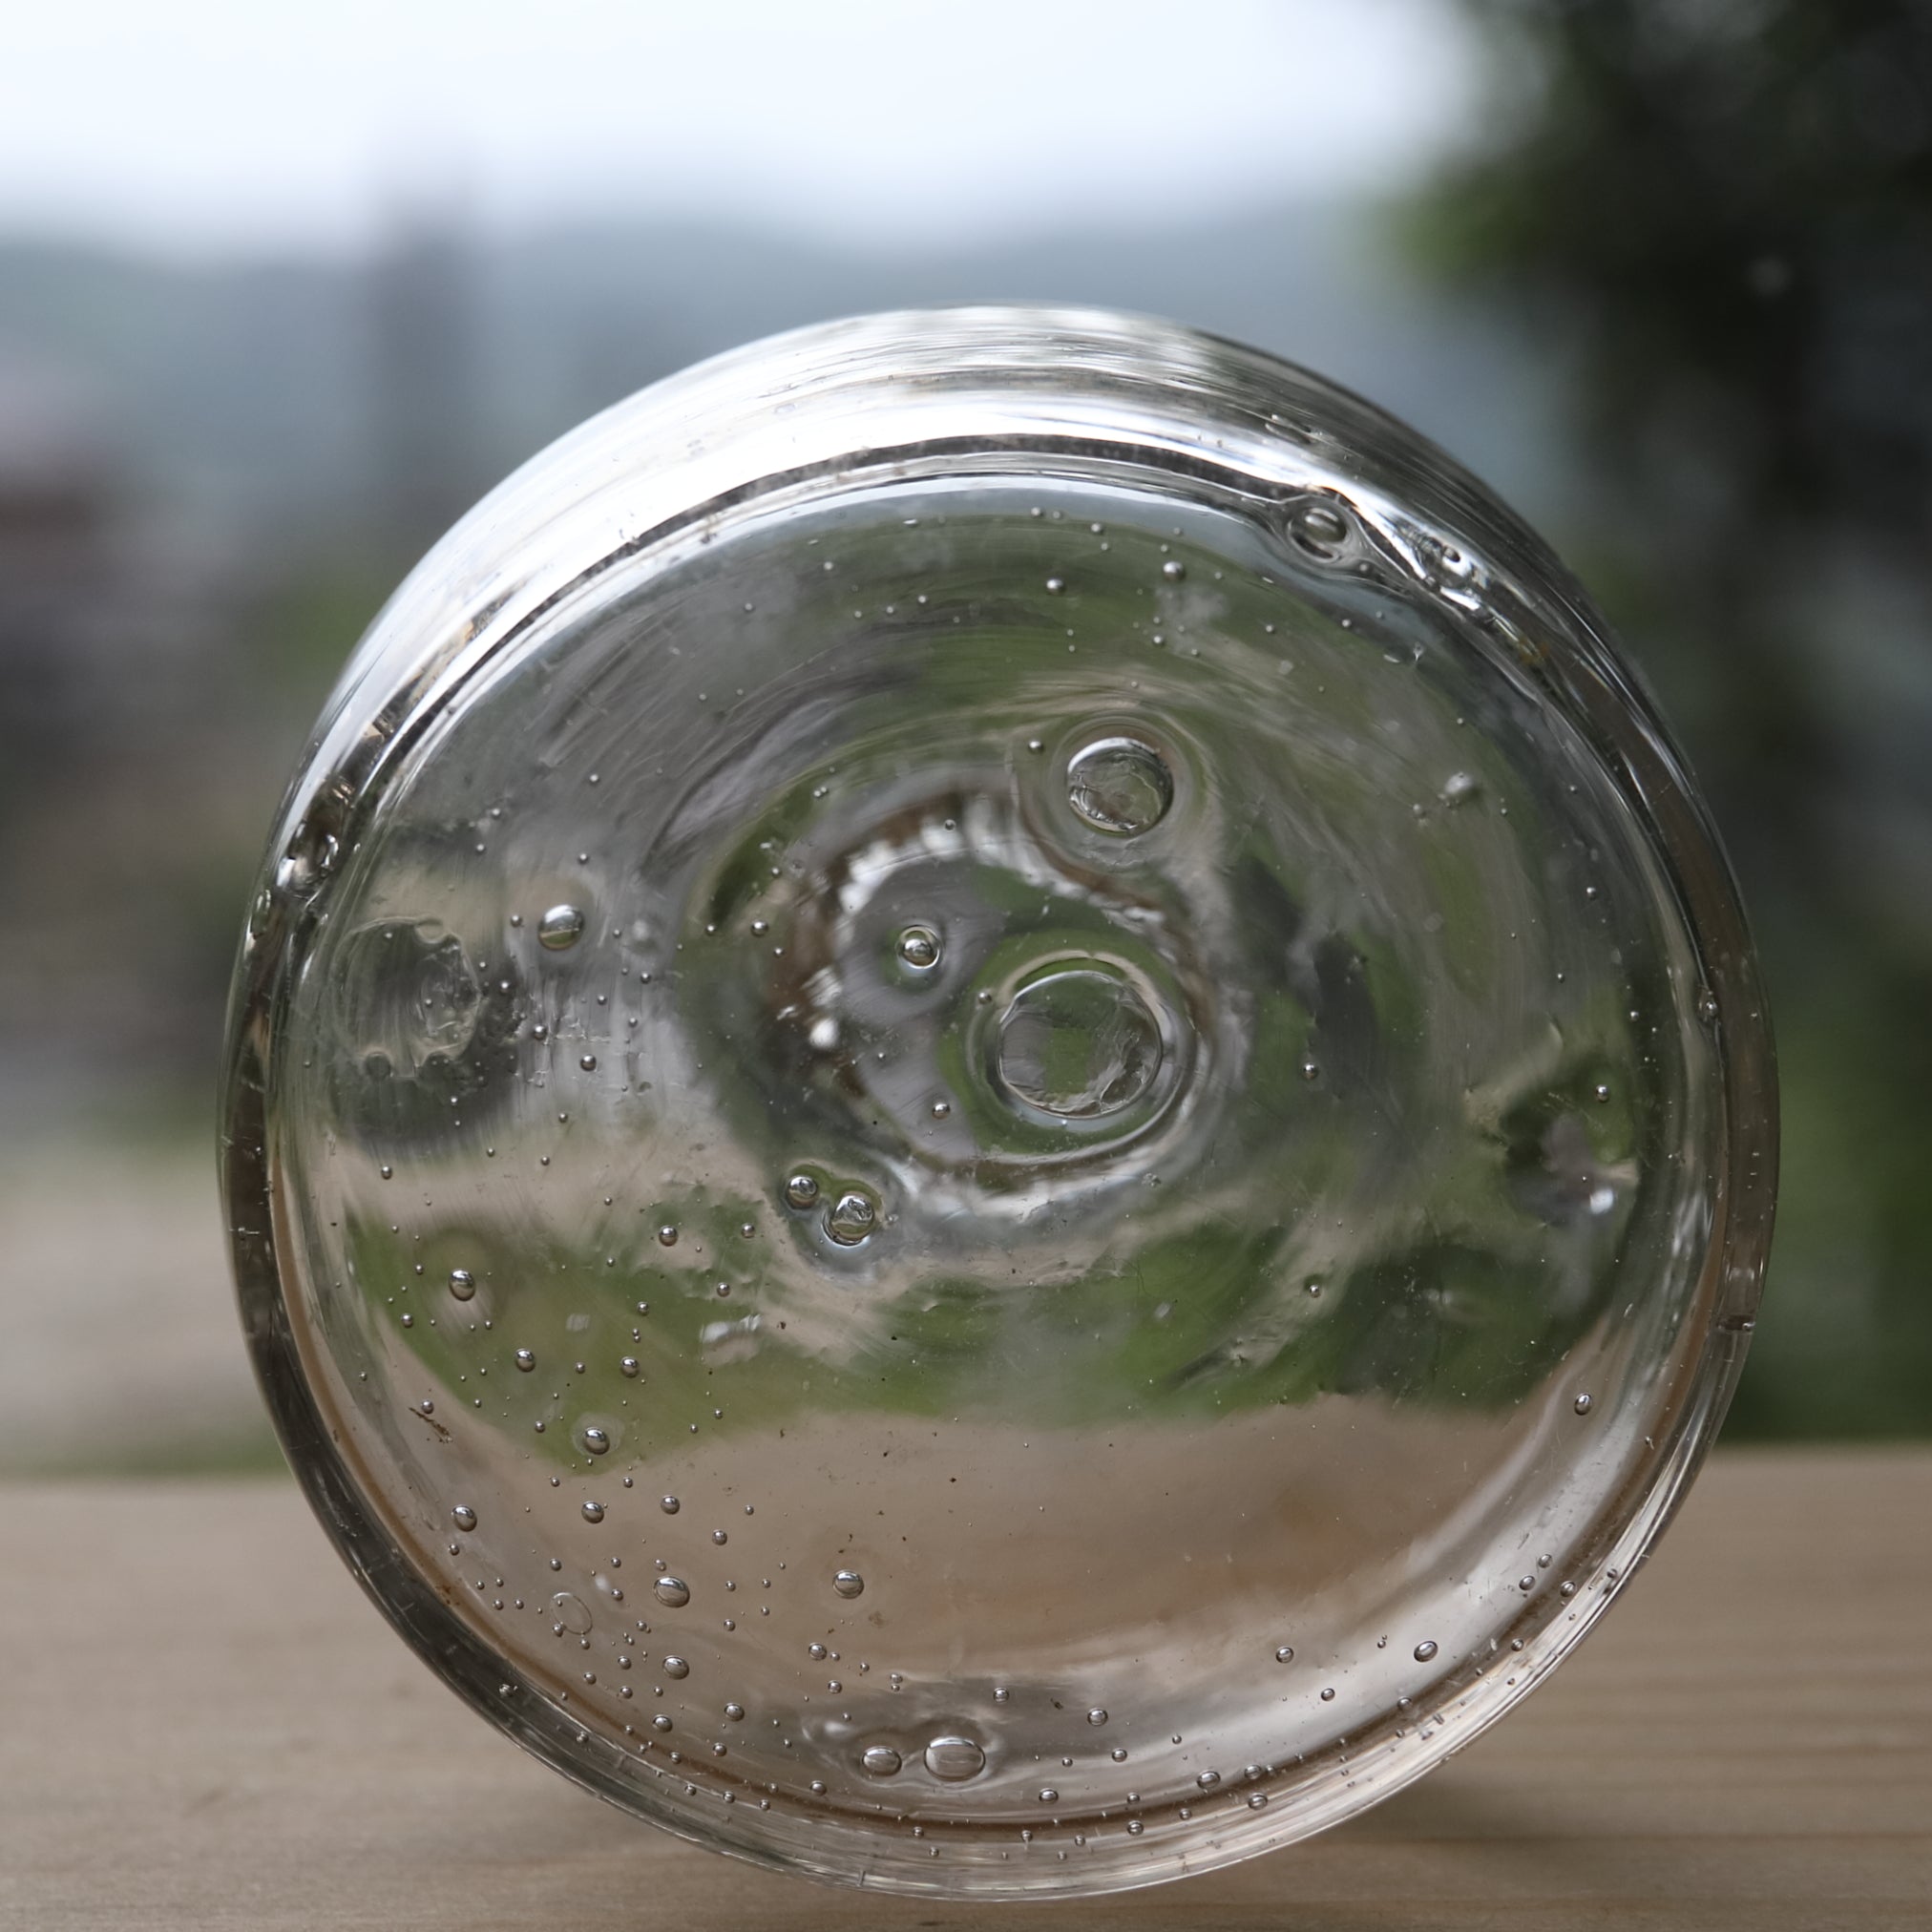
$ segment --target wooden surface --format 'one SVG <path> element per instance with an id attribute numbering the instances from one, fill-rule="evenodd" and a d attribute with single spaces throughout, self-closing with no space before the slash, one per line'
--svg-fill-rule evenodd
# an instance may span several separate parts
<path id="1" fill-rule="evenodd" d="M 759 1873 L 685 1847 L 577 1792 L 461 1707 L 390 1633 L 339 1564 L 293 1487 L 281 1481 L 0 1485 L 0 1926 L 52 1932 L 77 1927 L 354 1928 L 616 1932 L 949 1932 L 998 1927 L 1019 1932 L 1366 1932 L 1387 1927 L 1530 1932 L 1932 1927 L 1932 1452 L 1743 1454 L 1715 1460 L 1648 1569 L 1554 1682 L 1430 1779 L 1338 1832 L 1225 1873 L 1124 1898 L 1029 1908 L 877 1900 Z"/>

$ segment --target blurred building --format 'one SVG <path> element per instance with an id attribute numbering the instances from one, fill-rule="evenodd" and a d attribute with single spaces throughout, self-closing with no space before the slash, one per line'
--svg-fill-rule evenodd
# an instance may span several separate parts
<path id="1" fill-rule="evenodd" d="M 377 544 L 407 562 L 434 539 L 480 491 L 483 449 L 476 264 L 453 225 L 413 223 L 374 259 L 368 271 L 371 435 Z"/>
<path id="2" fill-rule="evenodd" d="M 10 359 L 0 346 L 0 732 L 24 769 L 59 749 L 68 759 L 87 746 L 109 715 L 141 716 L 161 724 L 178 704 L 193 704 L 193 673 L 211 641 L 228 561 L 210 541 L 189 542 L 138 498 L 109 428 L 109 411 L 81 387 L 24 359 Z"/>
<path id="3" fill-rule="evenodd" d="M 0 1108 L 50 1121 L 129 1068 L 167 1060 L 179 1034 L 183 1001 L 198 1004 L 174 949 L 166 882 L 192 839 L 211 732 L 228 725 L 220 697 L 222 659 L 233 649 L 239 581 L 234 556 L 168 524 L 164 504 L 145 503 L 130 480 L 103 404 L 59 371 L 0 349 L 0 895 L 21 914 L 0 956 Z"/>

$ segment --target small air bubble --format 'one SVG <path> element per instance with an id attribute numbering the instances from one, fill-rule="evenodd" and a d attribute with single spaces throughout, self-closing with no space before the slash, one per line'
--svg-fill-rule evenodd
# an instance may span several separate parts
<path id="1" fill-rule="evenodd" d="M 826 1232 L 835 1244 L 853 1248 L 863 1243 L 872 1231 L 876 1218 L 876 1205 L 869 1195 L 857 1189 L 848 1189 L 838 1197 L 827 1213 L 824 1224 Z"/>
<path id="2" fill-rule="evenodd" d="M 548 909 L 540 917 L 537 929 L 538 937 L 542 946 L 553 951 L 566 950 L 577 943 L 584 932 L 586 923 L 585 914 L 577 907 L 567 904 L 558 904 Z"/>
<path id="3" fill-rule="evenodd" d="M 896 935 L 895 952 L 902 965 L 914 973 L 925 974 L 936 966 L 941 956 L 941 943 L 938 934 L 930 926 L 914 924 L 904 929 Z"/>

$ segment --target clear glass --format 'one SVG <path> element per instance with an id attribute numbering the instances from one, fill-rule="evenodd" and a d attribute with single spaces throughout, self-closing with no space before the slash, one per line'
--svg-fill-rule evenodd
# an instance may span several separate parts
<path id="1" fill-rule="evenodd" d="M 541 454 L 461 522 L 403 586 L 358 649 L 288 796 L 247 926 L 233 1009 L 223 1160 L 237 1270 L 255 1356 L 294 1465 L 342 1551 L 408 1641 L 489 1718 L 585 1786 L 682 1835 L 780 1867 L 890 1890 L 1017 1898 L 1138 1885 L 1245 1858 L 1338 1821 L 1416 1777 L 1522 1696 L 1592 1623 L 1657 1533 L 1724 1410 L 1754 1314 L 1771 1218 L 1775 1108 L 1768 1037 L 1734 890 L 1678 758 L 1578 588 L 1484 490 L 1405 428 L 1298 368 L 1181 329 L 1090 311 L 968 309 L 847 322 L 760 344 L 635 396 Z"/>

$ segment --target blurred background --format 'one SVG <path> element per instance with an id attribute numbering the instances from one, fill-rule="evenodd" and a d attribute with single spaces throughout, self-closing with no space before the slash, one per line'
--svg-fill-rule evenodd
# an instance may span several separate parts
<path id="1" fill-rule="evenodd" d="M 1166 314 L 1301 360 L 1403 415 L 1488 480 L 1560 548 L 1621 628 L 1702 777 L 1754 915 L 1778 1032 L 1785 1099 L 1785 1179 L 1772 1281 L 1730 1439 L 1932 1434 L 1932 13 L 1918 0 L 1234 0 L 919 5 L 388 0 L 295 10 L 233 0 L 16 12 L 0 75 L 0 1471 L 277 1467 L 239 1343 L 214 1191 L 214 1077 L 228 970 L 261 840 L 305 732 L 353 640 L 415 556 L 480 491 L 578 419 L 688 362 L 784 326 L 889 305 L 1016 297 L 1095 302 Z"/>

